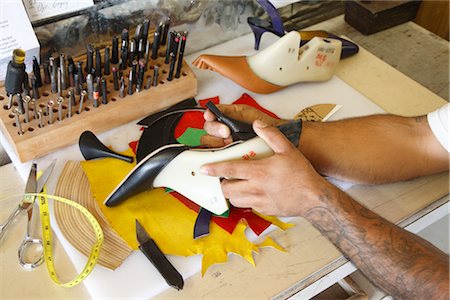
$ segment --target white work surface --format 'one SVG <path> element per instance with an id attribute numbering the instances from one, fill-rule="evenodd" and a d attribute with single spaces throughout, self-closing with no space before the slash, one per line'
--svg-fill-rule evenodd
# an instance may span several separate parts
<path id="1" fill-rule="evenodd" d="M 341 104 L 342 108 L 332 116 L 331 120 L 349 117 L 379 113 L 383 113 L 383 110 L 337 77 L 327 82 L 321 83 L 302 83 L 291 86 L 271 95 L 260 95 L 249 92 L 239 86 L 232 81 L 214 72 L 192 68 L 198 79 L 198 100 L 220 95 L 221 103 L 231 103 L 240 97 L 243 93 L 247 93 L 256 99 L 259 104 L 283 118 L 291 118 L 302 109 L 315 104 L 326 103 Z M 96 266 L 93 272 L 84 282 L 86 288 L 93 298 L 149 298 L 158 294 L 169 288 L 156 270 L 140 251 L 134 251 L 116 271 L 109 270 L 100 266 Z M 48 155 L 38 160 L 38 168 L 45 168 L 55 157 L 58 163 L 48 183 L 49 191 L 54 191 L 57 180 L 67 160 L 83 160 L 77 145 L 73 145 Z M 99 135 L 101 141 L 119 151 L 126 150 L 129 142 L 138 139 L 140 135 L 139 127 L 133 122 Z M 253 54 L 253 35 L 247 35 L 237 39 L 186 57 L 189 63 L 201 53 L 233 55 Z M 189 257 L 172 257 L 168 258 L 180 272 L 185 279 L 199 272 L 201 267 L 201 256 Z M 82 270 L 86 261 L 86 257 L 79 253 L 64 237 L 57 226 L 56 222 L 52 222 L 53 229 L 78 271 Z M 11 145 L 6 145 L 6 141 L 3 136 L 1 141 L 23 179 L 28 176 L 30 163 L 20 163 L 12 150 Z M 262 47 L 266 47 L 272 38 L 264 37 Z M 248 263 L 242 258 L 242 264 Z"/>

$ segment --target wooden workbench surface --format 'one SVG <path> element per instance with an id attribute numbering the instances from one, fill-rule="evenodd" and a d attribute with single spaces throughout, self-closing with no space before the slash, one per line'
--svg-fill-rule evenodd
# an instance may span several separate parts
<path id="1" fill-rule="evenodd" d="M 264 248 L 262 254 L 256 257 L 256 268 L 248 264 L 238 257 L 231 255 L 228 264 L 212 266 L 203 279 L 199 274 L 186 280 L 185 287 L 181 292 L 169 291 L 160 297 L 212 297 L 216 296 L 246 298 L 269 298 L 289 290 L 285 295 L 301 288 L 314 280 L 318 270 L 337 268 L 345 262 L 339 251 L 308 223 L 299 218 L 296 226 L 285 233 L 273 232 L 274 239 L 289 250 L 288 254 Z M 358 55 L 342 62 L 336 75 L 359 91 L 388 112 L 409 116 L 424 114 L 441 106 L 446 102 L 442 99 L 366 51 L 362 49 Z M 430 203 L 448 193 L 448 174 L 441 174 L 412 181 L 374 187 L 355 187 L 350 190 L 350 194 L 391 221 L 397 222 L 415 213 Z M 2 245 L 0 265 L 0 298 L 5 299 L 36 298 L 50 298 L 55 299 L 68 298 L 79 299 L 90 298 L 83 286 L 68 289 L 60 288 L 52 283 L 44 268 L 31 272 L 21 270 L 15 259 L 18 245 L 25 230 L 25 220 L 21 219 L 14 232 L 17 236 L 11 231 Z M 23 190 L 23 184 L 15 174 L 12 165 L 0 168 L 0 204 L 9 194 Z M 63 269 L 65 274 L 72 274 L 73 270 L 61 251 L 57 267 Z M 248 285 L 251 277 L 252 286 Z"/>

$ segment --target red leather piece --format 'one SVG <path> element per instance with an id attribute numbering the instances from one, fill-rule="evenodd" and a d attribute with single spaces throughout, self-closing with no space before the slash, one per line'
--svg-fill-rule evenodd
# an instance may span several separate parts
<path id="1" fill-rule="evenodd" d="M 241 219 L 244 219 L 255 234 L 259 235 L 272 224 L 268 221 L 253 213 L 250 208 L 242 208 L 230 207 L 230 212 L 228 217 L 226 218 L 218 216 L 212 216 L 211 220 L 219 226 L 231 234 L 232 234 L 236 226 Z M 170 194 L 176 198 L 186 206 L 194 211 L 199 212 L 200 206 L 190 200 L 184 196 L 174 191 L 171 191 Z"/>
<path id="2" fill-rule="evenodd" d="M 220 103 L 220 99 L 219 96 L 215 96 L 215 97 L 208 98 L 200 100 L 198 102 L 201 107 L 206 108 L 206 104 L 210 101 L 211 101 L 216 105 Z"/>
<path id="3" fill-rule="evenodd" d="M 243 93 L 240 98 L 233 102 L 233 104 L 244 104 L 252 106 L 274 118 L 279 119 L 280 119 L 277 115 L 270 111 L 264 108 L 257 103 L 256 100 L 246 93 Z"/>

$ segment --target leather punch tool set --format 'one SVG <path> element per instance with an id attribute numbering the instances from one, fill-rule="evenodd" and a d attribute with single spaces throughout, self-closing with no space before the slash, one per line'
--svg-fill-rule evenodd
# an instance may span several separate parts
<path id="1" fill-rule="evenodd" d="M 96 127 L 96 133 L 100 133 L 172 105 L 197 93 L 197 81 L 191 70 L 184 60 L 184 54 L 188 36 L 187 31 L 179 32 L 170 29 L 170 17 L 157 24 L 153 31 L 150 27 L 150 21 L 146 20 L 137 26 L 134 35 L 125 28 L 119 36 L 113 36 L 110 45 L 99 45 L 87 44 L 85 56 L 74 58 L 61 53 L 56 53 L 47 58 L 43 58 L 41 64 L 33 57 L 33 73 L 29 75 L 25 71 L 25 52 L 19 49 L 14 49 L 12 59 L 8 65 L 4 88 L 0 88 L 0 120 L 3 124 L 5 135 L 13 144 L 20 160 L 24 162 L 49 153 L 57 149 L 75 142 L 83 131 Z"/>

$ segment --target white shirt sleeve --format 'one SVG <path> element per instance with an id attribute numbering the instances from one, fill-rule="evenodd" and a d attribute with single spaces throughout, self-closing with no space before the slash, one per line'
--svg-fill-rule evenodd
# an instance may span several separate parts
<path id="1" fill-rule="evenodd" d="M 432 131 L 442 146 L 450 153 L 450 143 L 449 139 L 450 139 L 449 127 L 450 119 L 449 121 L 450 113 L 450 104 L 446 104 L 439 109 L 428 114 L 427 117 L 429 125 Z"/>

